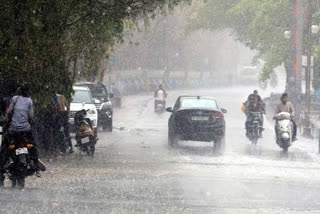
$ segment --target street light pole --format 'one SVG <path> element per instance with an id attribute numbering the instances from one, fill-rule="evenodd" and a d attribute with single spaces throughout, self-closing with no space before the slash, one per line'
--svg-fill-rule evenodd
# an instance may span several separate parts
<path id="1" fill-rule="evenodd" d="M 310 98 L 311 78 L 311 68 L 312 48 L 312 17 L 311 8 L 312 10 L 311 0 L 309 0 L 308 3 L 308 12 L 307 10 L 308 18 L 308 35 L 307 54 L 307 61 L 306 76 L 305 78 L 306 82 L 305 101 L 305 126 L 303 130 L 303 135 L 306 137 L 312 137 L 311 133 L 310 120 Z"/>

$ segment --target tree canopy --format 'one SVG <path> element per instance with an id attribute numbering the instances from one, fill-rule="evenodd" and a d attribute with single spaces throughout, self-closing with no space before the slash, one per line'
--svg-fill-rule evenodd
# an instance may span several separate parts
<path id="1" fill-rule="evenodd" d="M 101 60 L 108 57 L 108 51 L 116 42 L 121 41 L 122 33 L 128 22 L 136 20 L 142 17 L 149 17 L 156 11 L 169 7 L 173 7 L 183 0 L 65 0 L 9 0 L 5 1 L 0 1 L 0 78 L 1 82 L 28 82 L 31 87 L 33 95 L 41 104 L 45 104 L 55 92 L 59 91 L 70 97 L 72 89 L 72 85 L 77 75 L 72 68 L 76 63 L 76 59 L 82 59 L 85 68 L 82 74 L 85 78 L 89 78 L 94 72 Z M 5 87 L 4 83 L 1 88 Z"/>
<path id="2" fill-rule="evenodd" d="M 289 50 L 289 40 L 286 40 L 283 35 L 284 31 L 289 29 L 290 23 L 290 17 L 291 13 L 290 8 L 290 0 L 284 0 L 275 1 L 271 0 L 226 0 L 222 1 L 216 0 L 210 0 L 205 2 L 203 6 L 198 12 L 196 17 L 191 20 L 187 30 L 207 29 L 211 30 L 222 29 L 232 29 L 232 33 L 236 39 L 237 39 L 247 46 L 257 51 L 257 55 L 256 59 L 261 58 L 265 59 L 265 63 L 261 77 L 264 80 L 269 78 L 274 68 L 283 63 L 288 56 Z"/>

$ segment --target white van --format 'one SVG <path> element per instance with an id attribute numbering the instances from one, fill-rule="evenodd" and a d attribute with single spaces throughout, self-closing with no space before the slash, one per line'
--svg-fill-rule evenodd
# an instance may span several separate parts
<path id="1" fill-rule="evenodd" d="M 94 98 L 92 96 L 90 91 L 88 87 L 83 87 L 73 86 L 74 93 L 72 97 L 72 100 L 70 104 L 70 113 L 69 122 L 71 126 L 71 129 L 73 132 L 74 128 L 74 116 L 76 112 L 82 110 L 82 109 L 89 110 L 86 117 L 90 119 L 92 122 L 95 132 L 97 131 L 98 117 L 98 113 L 94 102 Z"/>

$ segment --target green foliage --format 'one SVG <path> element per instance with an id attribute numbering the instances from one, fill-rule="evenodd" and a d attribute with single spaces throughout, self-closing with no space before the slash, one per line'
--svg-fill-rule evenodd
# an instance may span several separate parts
<path id="1" fill-rule="evenodd" d="M 101 60 L 108 57 L 107 51 L 117 42 L 121 40 L 125 24 L 124 20 L 135 20 L 166 7 L 173 7 L 182 0 L 139 0 L 135 1 L 129 0 L 21 0 L 7 0 L 5 1 L 0 1 L 0 18 L 1 22 L 0 33 L 0 90 L 1 88 L 1 82 L 8 81 L 17 83 L 20 82 L 26 82 L 30 83 L 33 96 L 40 106 L 45 106 L 56 91 L 62 91 L 68 98 L 70 96 L 75 75 L 72 71 L 72 62 L 78 59 L 82 59 L 84 63 L 84 68 L 82 74 L 86 79 L 94 79 L 95 72 Z"/>
<path id="2" fill-rule="evenodd" d="M 289 42 L 283 36 L 284 31 L 289 29 L 290 19 L 290 0 L 227 0 L 223 1 L 217 0 L 208 0 L 204 5 L 202 9 L 200 9 L 196 18 L 191 20 L 189 27 L 189 30 L 205 29 L 213 30 L 220 29 L 232 29 L 233 35 L 244 44 L 252 49 L 257 50 L 257 56 L 264 59 L 266 62 L 261 75 L 261 80 L 269 79 L 274 68 L 283 63 L 288 56 Z"/>

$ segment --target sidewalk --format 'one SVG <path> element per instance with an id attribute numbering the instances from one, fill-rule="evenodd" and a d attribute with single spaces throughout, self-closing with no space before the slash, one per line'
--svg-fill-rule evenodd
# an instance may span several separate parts
<path id="1" fill-rule="evenodd" d="M 297 141 L 293 143 L 293 147 L 294 147 L 307 153 L 311 156 L 314 161 L 319 162 L 320 162 L 319 144 L 319 140 L 318 137 L 316 137 L 313 139 L 309 139 L 304 137 L 300 135 L 299 135 Z"/>

